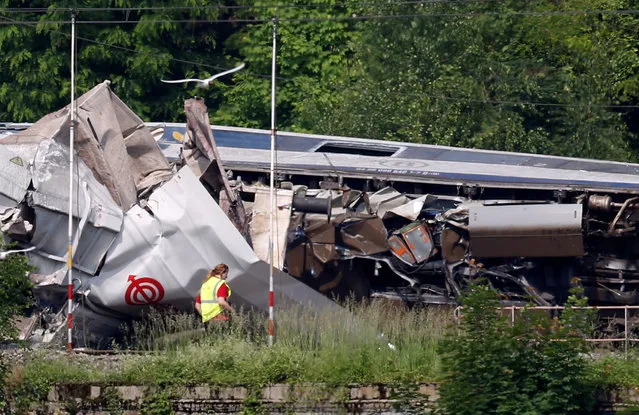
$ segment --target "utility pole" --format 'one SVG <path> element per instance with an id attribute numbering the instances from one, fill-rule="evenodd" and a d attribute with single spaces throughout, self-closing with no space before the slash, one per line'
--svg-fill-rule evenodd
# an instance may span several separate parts
<path id="1" fill-rule="evenodd" d="M 73 249 L 72 245 L 73 229 L 73 192 L 74 174 L 73 176 L 74 160 L 75 118 L 75 32 L 76 10 L 72 8 L 71 13 L 71 92 L 70 115 L 70 130 L 69 153 L 69 184 L 68 227 L 68 256 L 67 260 L 68 272 L 68 313 L 67 317 L 68 327 L 68 349 L 70 352 L 73 348 L 73 341 L 72 337 L 73 323 L 72 315 L 73 307 L 73 275 L 72 271 L 73 263 Z"/>
<path id="2" fill-rule="evenodd" d="M 269 329 L 268 342 L 269 346 L 273 346 L 274 328 L 274 288 L 273 284 L 274 262 L 274 216 L 276 207 L 274 181 L 275 168 L 274 164 L 276 147 L 276 83 L 275 79 L 276 71 L 277 32 L 278 22 L 276 18 L 273 18 L 273 34 L 272 57 L 272 67 L 271 120 L 270 162 L 270 207 L 269 252 L 270 263 L 269 272 Z"/>

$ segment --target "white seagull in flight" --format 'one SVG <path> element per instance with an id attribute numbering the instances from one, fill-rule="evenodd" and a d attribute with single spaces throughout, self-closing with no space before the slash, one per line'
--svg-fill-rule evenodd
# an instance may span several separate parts
<path id="1" fill-rule="evenodd" d="M 170 80 L 161 80 L 162 82 L 169 83 L 177 83 L 198 82 L 200 87 L 207 88 L 211 84 L 213 80 L 224 75 L 237 71 L 241 69 L 246 65 L 243 63 L 237 67 L 217 74 L 206 79 L 192 79 Z"/>
<path id="2" fill-rule="evenodd" d="M 32 247 L 25 249 L 16 250 L 12 250 L 8 251 L 0 252 L 0 260 L 2 260 L 6 259 L 8 255 L 15 253 L 18 253 L 31 251 L 35 249 L 37 247 L 33 246 Z"/>

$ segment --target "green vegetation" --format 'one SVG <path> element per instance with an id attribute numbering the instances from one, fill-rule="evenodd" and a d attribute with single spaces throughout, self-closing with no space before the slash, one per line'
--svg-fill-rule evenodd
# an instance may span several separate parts
<path id="1" fill-rule="evenodd" d="M 205 98 L 213 123 L 270 129 L 270 87 L 273 17 L 278 17 L 278 129 L 286 130 L 481 148 L 621 160 L 639 160 L 639 93 L 638 16 L 632 0 L 492 1 L 361 2 L 357 0 L 293 0 L 283 3 L 272 0 L 228 0 L 214 4 L 204 0 L 164 1 L 161 8 L 144 9 L 158 4 L 148 1 L 109 0 L 57 1 L 0 0 L 0 47 L 4 53 L 0 61 L 0 121 L 33 121 L 68 104 L 70 84 L 70 24 L 70 7 L 79 7 L 78 21 L 95 23 L 78 25 L 77 85 L 79 94 L 108 78 L 114 91 L 146 121 L 184 121 L 183 100 L 197 95 Z M 215 82 L 210 89 L 161 83 L 161 79 L 202 78 L 236 65 L 241 61 L 248 63 L 245 69 Z M 44 7 L 44 11 L 16 12 L 4 8 Z"/>
<path id="2" fill-rule="evenodd" d="M 442 342 L 442 366 L 445 370 L 445 376 L 440 391 L 441 397 L 438 402 L 445 413 L 465 415 L 482 413 L 505 414 L 576 414 L 591 413 L 596 402 L 595 390 L 598 386 L 591 374 L 589 364 L 584 354 L 590 349 L 583 336 L 591 337 L 592 317 L 584 310 L 567 308 L 560 317 L 550 318 L 547 312 L 525 312 L 512 326 L 508 318 L 496 312 L 500 304 L 498 292 L 484 282 L 471 285 L 468 293 L 463 300 L 464 308 L 458 334 L 453 335 Z M 576 307 L 587 305 L 585 299 L 573 294 L 566 305 Z"/>
<path id="3" fill-rule="evenodd" d="M 592 315 L 579 309 L 568 309 L 559 317 L 550 318 L 547 313 L 524 312 L 512 326 L 509 319 L 496 312 L 498 294 L 484 285 L 473 283 L 463 299 L 465 308 L 458 324 L 453 325 L 453 311 L 450 307 L 407 310 L 383 301 L 348 305 L 353 317 L 342 312 L 314 315 L 297 308 L 277 315 L 277 338 L 273 347 L 267 347 L 265 316 L 247 312 L 237 313 L 230 324 L 222 323 L 205 332 L 194 315 L 153 311 L 134 326 L 130 344 L 121 345 L 122 353 L 102 360 L 53 350 L 33 351 L 25 366 L 14 369 L 8 379 L 13 405 L 25 411 L 44 400 L 51 385 L 80 383 L 157 385 L 163 388 L 158 394 L 144 398 L 146 407 L 159 411 L 168 410 L 168 401 L 175 388 L 194 384 L 243 385 L 254 388 L 276 383 L 318 383 L 334 389 L 350 384 L 383 383 L 397 385 L 397 399 L 419 411 L 426 403 L 412 403 L 416 384 L 423 382 L 441 382 L 440 399 L 436 410 L 441 413 L 509 413 L 517 414 L 586 413 L 594 404 L 597 391 L 639 385 L 639 360 L 616 357 L 611 353 L 602 358 L 589 358 L 592 348 L 582 340 L 591 328 Z M 585 300 L 574 294 L 567 304 L 581 307 Z M 145 354 L 127 353 L 127 349 L 146 350 Z"/>
<path id="4" fill-rule="evenodd" d="M 12 342 L 16 342 L 18 333 L 14 318 L 21 315 L 32 304 L 31 285 L 27 277 L 27 273 L 33 269 L 29 264 L 26 257 L 22 255 L 8 255 L 6 259 L 0 261 L 0 337 L 3 343 Z M 4 355 L 0 355 L 0 410 L 4 410 L 8 401 L 5 379 L 11 368 L 11 362 L 6 359 Z M 8 247 L 2 243 L 0 249 L 4 251 L 13 247 L 12 245 Z"/>
<path id="5" fill-rule="evenodd" d="M 496 311 L 499 298 L 497 292 L 480 283 L 473 283 L 464 297 L 462 317 L 454 324 L 452 307 L 407 310 L 399 305 L 377 300 L 362 304 L 347 304 L 351 314 L 340 311 L 317 315 L 295 308 L 277 314 L 276 342 L 271 348 L 267 344 L 266 316 L 240 310 L 229 323 L 222 322 L 205 332 L 195 315 L 155 310 L 133 326 L 129 343 L 114 346 L 122 348 L 120 355 L 97 358 L 51 350 L 33 351 L 24 366 L 14 368 L 7 380 L 14 408 L 26 411 L 44 401 L 51 385 L 81 383 L 155 385 L 163 387 L 144 399 L 145 410 L 158 412 L 169 411 L 169 401 L 180 387 L 193 384 L 244 385 L 251 390 L 275 383 L 317 383 L 333 390 L 352 384 L 384 383 L 396 385 L 396 397 L 404 409 L 418 412 L 428 407 L 442 414 L 509 413 L 516 414 L 587 413 L 594 406 L 597 392 L 639 386 L 639 360 L 632 357 L 626 360 L 609 352 L 603 357 L 592 354 L 593 348 L 583 340 L 593 327 L 591 313 L 579 308 L 567 309 L 552 319 L 547 312 L 524 311 L 511 325 L 510 318 Z M 439 403 L 411 402 L 416 396 L 416 384 L 425 382 L 441 382 Z M 586 303 L 575 290 L 567 305 L 579 307 Z M 145 354 L 129 353 L 134 350 L 146 350 Z M 259 405 L 249 399 L 246 404 Z"/>
<path id="6" fill-rule="evenodd" d="M 86 357 L 47 350 L 34 351 L 26 365 L 16 370 L 10 378 L 13 399 L 25 408 L 29 402 L 37 402 L 45 398 L 49 386 L 54 384 L 87 382 L 171 386 L 202 383 L 219 384 L 240 384 L 256 387 L 274 383 L 320 382 L 330 386 L 346 385 L 352 383 L 392 383 L 434 381 L 440 372 L 437 344 L 452 321 L 452 309 L 423 309 L 410 311 L 382 302 L 352 306 L 353 318 L 339 312 L 318 316 L 296 308 L 277 314 L 277 338 L 273 347 L 267 347 L 265 316 L 247 312 L 235 314 L 232 324 L 222 324 L 205 333 L 194 317 L 179 313 L 165 314 L 151 312 L 146 319 L 135 325 L 133 342 L 125 347 L 149 350 L 145 355 L 121 353 L 115 362 L 88 365 Z"/>
<path id="7" fill-rule="evenodd" d="M 32 285 L 27 277 L 28 273 L 33 270 L 26 256 L 18 254 L 9 254 L 4 260 L 0 260 L 0 305 L 0 338 L 11 341 L 15 339 L 18 333 L 15 324 L 14 318 L 22 314 L 32 303 L 33 297 L 31 291 Z M 0 242 L 0 251 L 15 249 L 15 244 L 7 246 Z"/>

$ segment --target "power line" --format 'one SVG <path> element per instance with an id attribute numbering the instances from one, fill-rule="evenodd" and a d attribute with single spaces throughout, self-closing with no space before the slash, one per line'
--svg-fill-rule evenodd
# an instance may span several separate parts
<path id="1" fill-rule="evenodd" d="M 406 93 L 390 91 L 386 91 L 385 94 L 389 94 L 403 96 L 407 96 L 419 98 L 431 98 L 441 100 L 486 104 L 491 104 L 507 106 L 531 106 L 546 107 L 569 108 L 603 108 L 626 109 L 638 109 L 639 105 L 627 105 L 605 104 L 596 103 L 582 104 L 569 104 L 527 101 L 519 101 L 499 100 L 483 99 L 467 97 L 451 97 L 436 95 L 431 95 L 424 93 Z M 355 88 L 346 88 L 348 89 L 363 92 Z"/>
<path id="2" fill-rule="evenodd" d="M 351 7 L 395 6 L 416 5 L 440 4 L 471 3 L 482 3 L 495 2 L 500 0 L 412 0 L 413 1 L 379 2 L 360 2 L 346 3 L 324 4 L 286 4 L 264 5 L 226 5 L 218 4 L 210 6 L 162 6 L 140 7 L 79 7 L 73 8 L 77 12 L 90 12 L 107 11 L 111 12 L 152 11 L 206 11 L 223 9 L 228 10 L 271 9 L 311 9 L 328 8 Z M 0 12 L 9 13 L 37 13 L 60 12 L 68 12 L 71 8 L 32 8 L 28 7 L 22 8 L 0 8 Z"/>
<path id="3" fill-rule="evenodd" d="M 468 98 L 461 98 L 437 96 L 424 95 L 434 99 L 449 100 L 464 102 L 468 102 L 492 104 L 508 106 L 531 106 L 550 107 L 573 108 L 604 108 L 627 109 L 635 109 L 639 108 L 639 105 L 626 105 L 604 104 L 571 104 L 549 103 L 540 102 L 520 101 L 487 100 Z M 418 94 L 409 94 L 412 96 L 416 96 Z"/>
<path id="4" fill-rule="evenodd" d="M 634 15 L 639 14 L 639 9 L 627 9 L 623 10 L 583 10 L 561 11 L 523 11 L 501 12 L 478 12 L 456 13 L 433 13 L 411 14 L 379 15 L 358 15 L 327 17 L 305 18 L 277 18 L 281 22 L 299 23 L 339 21 L 391 20 L 396 19 L 429 18 L 446 17 L 483 17 L 488 16 L 497 17 L 520 16 L 566 16 L 589 15 Z M 257 23 L 269 23 L 273 19 L 241 19 L 232 18 L 228 19 L 163 19 L 141 20 L 77 20 L 76 24 L 150 24 L 185 23 L 220 24 Z M 70 20 L 32 20 L 23 22 L 35 24 L 71 24 Z M 16 24 L 8 22 L 0 22 L 0 25 Z"/>

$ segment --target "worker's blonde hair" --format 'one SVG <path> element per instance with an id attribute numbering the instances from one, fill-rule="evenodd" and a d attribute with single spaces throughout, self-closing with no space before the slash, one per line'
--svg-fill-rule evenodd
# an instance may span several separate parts
<path id="1" fill-rule="evenodd" d="M 221 263 L 217 265 L 214 268 L 209 271 L 205 280 L 205 281 L 213 277 L 218 277 L 227 272 L 229 268 L 228 265 L 224 264 L 225 263 Z"/>

